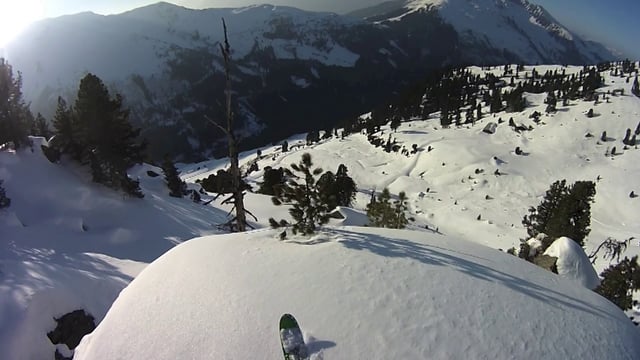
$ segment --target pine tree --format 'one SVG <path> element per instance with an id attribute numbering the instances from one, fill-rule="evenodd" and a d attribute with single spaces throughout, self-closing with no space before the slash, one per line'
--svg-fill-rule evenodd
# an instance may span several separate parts
<path id="1" fill-rule="evenodd" d="M 545 112 L 547 113 L 556 112 L 557 103 L 557 99 L 554 91 L 549 91 L 545 103 L 546 101 L 547 106 Z"/>
<path id="2" fill-rule="evenodd" d="M 284 172 L 283 168 L 274 169 L 268 166 L 264 168 L 263 178 L 263 182 L 261 183 L 257 192 L 262 194 L 269 195 L 273 196 L 278 194 L 282 188 L 285 183 Z"/>
<path id="3" fill-rule="evenodd" d="M 566 186 L 566 180 L 554 182 L 546 193 L 542 202 L 538 207 L 529 209 L 529 215 L 525 215 L 522 222 L 526 228 L 529 237 L 535 237 L 539 234 L 544 233 L 549 237 L 549 241 L 553 241 L 559 237 L 565 236 L 572 239 L 582 246 L 586 237 L 590 231 L 590 205 L 595 195 L 595 183 L 588 181 L 579 181 L 570 186 Z M 547 243 L 543 245 L 543 250 L 551 244 Z"/>
<path id="4" fill-rule="evenodd" d="M 340 164 L 337 170 L 336 175 L 335 183 L 336 191 L 336 198 L 338 206 L 350 207 L 357 191 L 357 186 L 355 182 L 352 178 L 348 176 L 348 169 L 344 164 Z"/>
<path id="5" fill-rule="evenodd" d="M 173 197 L 182 198 L 186 193 L 187 187 L 185 182 L 179 177 L 179 173 L 170 157 L 166 155 L 163 162 L 162 167 L 166 182 L 169 189 L 169 195 Z"/>
<path id="6" fill-rule="evenodd" d="M 400 116 L 396 116 L 398 115 L 394 116 L 393 117 L 390 123 L 390 127 L 394 132 L 397 131 L 397 130 L 401 124 L 401 120 Z"/>
<path id="7" fill-rule="evenodd" d="M 386 187 L 377 198 L 374 194 L 367 206 L 367 215 L 371 226 L 378 227 L 395 228 L 397 229 L 404 228 L 408 222 L 405 213 L 407 208 L 406 203 L 407 198 L 405 192 L 400 192 L 398 200 L 391 202 L 391 195 L 388 189 Z"/>
<path id="8" fill-rule="evenodd" d="M 625 136 L 622 142 L 626 145 L 630 145 L 631 130 L 629 127 L 626 131 Z"/>
<path id="9" fill-rule="evenodd" d="M 122 189 L 126 194 L 138 198 L 143 198 L 144 194 L 140 188 L 139 184 L 139 180 L 134 180 L 130 178 L 126 172 L 124 172 L 119 174 L 120 178 L 118 179 L 117 186 L 118 189 Z"/>
<path id="10" fill-rule="evenodd" d="M 71 109 L 67 105 L 66 101 L 62 97 L 58 97 L 56 110 L 53 121 L 54 133 L 54 138 L 51 140 L 50 145 L 62 153 L 68 154 L 77 161 L 80 161 L 83 151 L 82 145 L 80 144 L 79 139 L 76 138 L 74 130 L 76 126 L 75 118 Z"/>
<path id="11" fill-rule="evenodd" d="M 631 259 L 625 258 L 623 261 L 604 270 L 601 274 L 602 279 L 601 284 L 594 290 L 599 294 L 608 299 L 624 311 L 632 308 L 633 302 L 632 296 L 634 291 L 640 290 L 640 267 L 638 264 L 638 256 L 635 256 Z"/>
<path id="12" fill-rule="evenodd" d="M 287 182 L 283 188 L 281 193 L 273 197 L 272 200 L 275 205 L 291 205 L 289 212 L 295 222 L 292 227 L 293 234 L 300 233 L 305 235 L 314 233 L 318 225 L 325 224 L 329 220 L 328 213 L 330 210 L 322 200 L 317 186 L 315 176 L 322 174 L 322 168 L 317 168 L 313 169 L 313 165 L 310 154 L 304 153 L 300 163 L 291 165 L 291 170 L 285 168 L 285 173 L 288 178 Z"/>
<path id="13" fill-rule="evenodd" d="M 50 129 L 47 121 L 41 113 L 38 113 L 35 119 L 34 123 L 34 127 L 32 131 L 32 134 L 36 136 L 40 136 L 46 138 L 44 139 L 49 139 L 52 135 L 52 133 Z"/>
<path id="14" fill-rule="evenodd" d="M 490 112 L 492 113 L 496 113 L 502 111 L 503 106 L 502 102 L 502 98 L 501 91 L 497 89 L 493 91 L 493 94 L 491 98 L 490 107 Z"/>
<path id="15" fill-rule="evenodd" d="M 9 207 L 11 203 L 11 199 L 7 197 L 6 192 L 3 186 L 2 187 L 3 181 L 4 180 L 0 179 L 0 209 L 4 208 Z"/>
<path id="16" fill-rule="evenodd" d="M 321 175 L 317 182 L 316 186 L 318 190 L 319 197 L 321 202 L 327 206 L 327 209 L 331 210 L 335 209 L 338 205 L 337 197 L 336 176 L 330 170 Z"/>
<path id="17" fill-rule="evenodd" d="M 444 128 L 448 128 L 451 124 L 451 117 L 449 111 L 449 109 L 445 107 L 441 110 L 440 121 L 442 127 Z"/>
<path id="18" fill-rule="evenodd" d="M 32 119 L 32 115 L 24 101 L 22 95 L 22 78 L 20 72 L 14 77 L 12 66 L 2 58 L 0 58 L 0 145 L 4 144 L 8 142 L 12 142 L 15 149 L 18 149 L 29 144 L 28 133 L 30 129 L 29 119 Z"/>
<path id="19" fill-rule="evenodd" d="M 519 112 L 523 111 L 526 107 L 526 101 L 523 96 L 524 90 L 519 86 L 511 92 L 505 93 L 504 97 L 506 101 L 507 105 L 506 112 Z"/>
<path id="20" fill-rule="evenodd" d="M 640 85 L 638 80 L 638 76 L 636 75 L 633 83 L 631 92 L 635 95 L 639 97 L 640 97 Z"/>
<path id="21" fill-rule="evenodd" d="M 137 182 L 130 179 L 126 173 L 127 169 L 143 160 L 143 154 L 146 144 L 136 142 L 141 129 L 134 129 L 128 121 L 129 111 L 122 108 L 123 99 L 118 93 L 113 100 L 101 79 L 90 73 L 81 80 L 74 108 L 75 122 L 72 122 L 72 139 L 81 145 L 81 161 L 90 166 L 94 181 L 116 189 L 120 189 L 131 195 L 139 197 L 140 190 L 137 186 Z"/>
<path id="22" fill-rule="evenodd" d="M 405 192 L 401 191 L 398 195 L 398 200 L 394 201 L 394 220 L 391 227 L 393 228 L 400 229 L 405 228 L 408 222 L 405 214 L 407 209 L 406 203 L 407 199 Z"/>
<path id="23" fill-rule="evenodd" d="M 385 227 L 386 224 L 390 224 L 393 217 L 393 209 L 390 200 L 391 196 L 389 190 L 386 188 L 384 188 L 380 195 L 376 197 L 373 193 L 369 203 L 366 208 L 369 221 L 369 225 L 376 227 Z"/>
<path id="24" fill-rule="evenodd" d="M 317 130 L 313 130 L 309 132 L 308 132 L 306 137 L 306 141 L 307 145 L 311 145 L 311 144 L 319 142 L 320 138 L 319 133 Z"/>

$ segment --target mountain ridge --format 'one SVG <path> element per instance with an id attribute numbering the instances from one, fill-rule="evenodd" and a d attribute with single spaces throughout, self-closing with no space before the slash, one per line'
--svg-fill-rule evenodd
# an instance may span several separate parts
<path id="1" fill-rule="evenodd" d="M 35 24 L 7 49 L 8 59 L 23 75 L 23 92 L 35 111 L 52 117 L 58 95 L 73 102 L 78 80 L 88 72 L 96 74 L 115 92 L 123 94 L 137 126 L 143 127 L 152 145 L 152 157 L 158 158 L 167 153 L 192 159 L 215 153 L 220 155 L 222 134 L 207 127 L 204 115 L 215 118 L 223 116 L 218 99 L 223 99 L 222 61 L 217 45 L 222 39 L 221 17 L 226 19 L 232 49 L 234 86 L 238 95 L 236 112 L 241 120 L 238 130 L 251 146 L 266 143 L 296 132 L 334 127 L 340 122 L 379 105 L 435 69 L 465 64 L 540 62 L 560 63 L 595 62 L 606 57 L 586 44 L 555 38 L 543 26 L 531 24 L 524 8 L 512 6 L 518 21 L 509 18 L 498 25 L 512 30 L 503 47 L 494 35 L 502 33 L 494 28 L 482 31 L 452 23 L 448 17 L 458 18 L 463 15 L 432 10 L 429 2 L 429 11 L 405 11 L 400 18 L 383 18 L 375 21 L 323 12 L 310 12 L 290 7 L 259 5 L 240 8 L 193 10 L 166 3 L 159 3 L 117 15 L 106 16 L 83 14 L 48 20 Z M 296 120 L 315 104 L 319 105 L 304 125 Z M 438 5 L 446 10 L 459 0 L 451 0 Z M 474 16 L 489 16 L 485 12 L 475 10 Z M 390 4 L 421 4 L 425 2 L 399 2 Z"/>

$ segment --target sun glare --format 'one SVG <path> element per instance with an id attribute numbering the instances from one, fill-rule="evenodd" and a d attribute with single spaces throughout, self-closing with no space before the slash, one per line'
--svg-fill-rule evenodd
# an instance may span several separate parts
<path id="1" fill-rule="evenodd" d="M 0 0 L 0 47 L 2 47 L 11 41 L 23 30 L 30 24 L 44 16 L 44 9 L 42 0 Z"/>

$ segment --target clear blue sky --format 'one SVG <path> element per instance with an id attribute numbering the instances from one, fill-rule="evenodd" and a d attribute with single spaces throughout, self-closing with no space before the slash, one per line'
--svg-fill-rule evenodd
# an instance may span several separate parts
<path id="1" fill-rule="evenodd" d="M 636 59 L 640 59 L 640 0 L 530 0 L 531 2 L 541 4 L 562 24 L 586 38 L 596 40 L 623 52 Z M 270 3 L 280 5 L 289 5 L 311 10 L 331 11 L 341 13 L 379 3 L 383 0 L 168 0 L 171 2 L 188 7 L 198 8 L 207 7 L 233 7 L 242 6 L 254 3 Z M 41 0 L 44 6 L 44 16 L 55 16 L 89 10 L 98 13 L 104 14 L 120 12 L 157 1 L 151 0 Z"/>

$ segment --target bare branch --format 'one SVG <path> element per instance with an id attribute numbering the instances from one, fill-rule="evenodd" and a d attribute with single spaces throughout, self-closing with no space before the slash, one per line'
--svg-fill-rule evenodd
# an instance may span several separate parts
<path id="1" fill-rule="evenodd" d="M 222 131 L 227 135 L 229 135 L 227 129 L 220 125 L 212 119 L 207 115 L 204 115 L 205 118 L 211 123 Z"/>
<path id="2" fill-rule="evenodd" d="M 254 214 L 249 211 L 250 210 L 245 209 L 245 212 L 252 216 L 257 223 L 258 219 Z"/>

